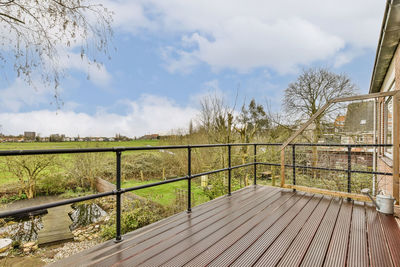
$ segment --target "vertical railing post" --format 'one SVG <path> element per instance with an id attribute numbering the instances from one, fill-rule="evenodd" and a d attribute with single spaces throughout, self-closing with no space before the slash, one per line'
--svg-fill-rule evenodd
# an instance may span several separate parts
<path id="1" fill-rule="evenodd" d="M 258 145 L 254 144 L 254 161 L 253 159 L 254 165 L 254 185 L 258 184 L 257 183 L 257 146 Z"/>
<path id="2" fill-rule="evenodd" d="M 231 193 L 231 146 L 232 145 L 228 144 L 228 194 L 230 197 Z"/>
<path id="3" fill-rule="evenodd" d="M 188 191 L 187 189 L 188 193 L 187 212 L 190 213 L 191 211 L 191 148 L 192 147 L 188 146 Z"/>
<path id="4" fill-rule="evenodd" d="M 114 242 L 118 243 L 122 241 L 121 232 L 121 181 L 121 151 L 117 150 L 116 153 L 116 237 Z"/>
<path id="5" fill-rule="evenodd" d="M 285 149 L 284 147 L 281 151 L 281 176 L 280 174 L 281 178 L 281 187 L 284 187 L 285 185 Z"/>
<path id="6" fill-rule="evenodd" d="M 297 185 L 296 184 L 296 157 L 295 144 L 293 144 L 292 147 L 292 157 L 293 173 L 293 186 Z M 294 191 L 296 191 L 295 187 L 293 190 Z"/>
<path id="7" fill-rule="evenodd" d="M 348 168 L 347 173 L 347 192 L 350 193 L 351 193 L 351 162 L 351 153 L 352 147 L 349 145 L 348 144 L 347 151 Z M 348 201 L 350 201 L 350 198 L 347 198 Z"/>

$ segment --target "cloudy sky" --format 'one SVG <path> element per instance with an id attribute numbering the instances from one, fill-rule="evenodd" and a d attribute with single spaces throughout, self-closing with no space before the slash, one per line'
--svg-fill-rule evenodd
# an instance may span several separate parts
<path id="1" fill-rule="evenodd" d="M 170 129 L 187 128 L 190 120 L 196 117 L 201 97 L 209 93 L 216 93 L 224 96 L 227 102 L 233 103 L 236 98 L 239 105 L 253 98 L 262 103 L 270 102 L 274 110 L 279 111 L 283 92 L 289 82 L 295 80 L 300 70 L 312 66 L 326 66 L 339 73 L 347 73 L 359 87 L 362 93 L 367 94 L 385 5 L 385 1 L 369 0 L 291 0 L 283 1 L 261 0 L 118 0 L 98 0 L 114 11 L 114 35 L 113 45 L 116 49 L 99 69 L 74 54 L 62 63 L 68 71 L 61 83 L 60 97 L 64 103 L 60 108 L 54 105 L 53 90 L 44 87 L 32 88 L 11 74 L 0 82 L 0 132 L 7 134 L 20 134 L 24 131 L 35 131 L 44 136 L 54 133 L 63 133 L 69 136 L 114 136 L 117 132 L 131 137 L 151 133 L 168 133 Z"/>

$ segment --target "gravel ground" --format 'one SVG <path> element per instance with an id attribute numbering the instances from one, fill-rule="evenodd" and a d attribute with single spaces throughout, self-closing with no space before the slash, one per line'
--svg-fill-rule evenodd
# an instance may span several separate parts
<path id="1" fill-rule="evenodd" d="M 88 240 L 89 241 L 77 242 L 71 242 L 65 243 L 61 246 L 50 250 L 45 248 L 41 249 L 39 249 L 38 253 L 42 254 L 43 256 L 42 260 L 47 263 L 51 263 L 81 252 L 81 251 L 92 247 L 98 244 L 99 243 L 98 241 Z"/>

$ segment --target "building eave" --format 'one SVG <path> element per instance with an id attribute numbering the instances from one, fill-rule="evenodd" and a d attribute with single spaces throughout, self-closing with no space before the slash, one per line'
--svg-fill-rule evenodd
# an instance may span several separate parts
<path id="1" fill-rule="evenodd" d="M 399 43 L 400 37 L 400 0 L 387 0 L 386 5 L 378 45 L 376 53 L 375 61 L 371 79 L 370 88 L 369 92 L 374 93 L 379 92 L 382 85 L 384 81 L 387 71 L 390 65 L 395 53 Z"/>

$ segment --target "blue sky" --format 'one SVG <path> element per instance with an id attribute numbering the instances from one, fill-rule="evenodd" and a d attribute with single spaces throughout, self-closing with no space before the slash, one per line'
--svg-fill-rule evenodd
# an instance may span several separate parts
<path id="1" fill-rule="evenodd" d="M 263 104 L 270 102 L 274 111 L 279 111 L 284 90 L 289 83 L 295 80 L 302 68 L 323 66 L 339 73 L 346 72 L 360 88 L 360 93 L 367 93 L 369 85 L 384 8 L 385 1 L 367 0 L 338 0 L 268 1 L 264 0 L 230 1 L 226 0 L 202 1 L 173 0 L 157 1 L 101 0 L 103 4 L 114 11 L 114 34 L 113 45 L 117 50 L 110 53 L 112 59 L 103 61 L 101 68 L 94 67 L 81 60 L 72 48 L 71 52 L 72 57 L 64 62 L 66 74 L 61 83 L 60 96 L 64 104 L 58 109 L 54 102 L 52 89 L 40 86 L 35 90 L 16 78 L 12 71 L 12 65 L 4 66 L 8 78 L 0 80 L 0 132 L 7 134 L 20 134 L 24 131 L 35 131 L 44 136 L 54 133 L 63 133 L 69 136 L 114 136 L 116 132 L 129 136 L 137 136 L 157 132 L 165 135 L 172 129 L 186 129 L 191 118 L 195 120 L 199 109 L 199 99 L 210 93 L 223 96 L 228 103 L 233 103 L 238 94 L 237 106 L 253 98 Z"/>

